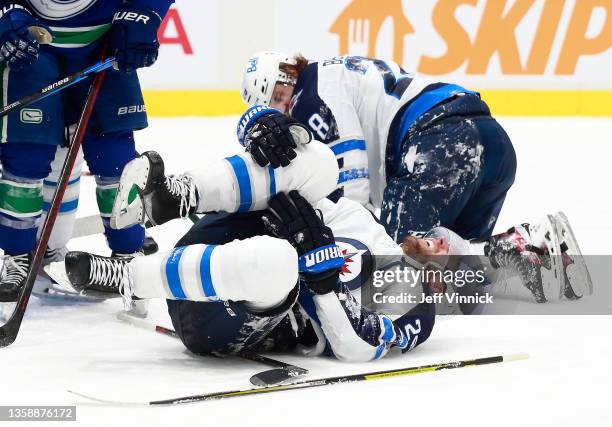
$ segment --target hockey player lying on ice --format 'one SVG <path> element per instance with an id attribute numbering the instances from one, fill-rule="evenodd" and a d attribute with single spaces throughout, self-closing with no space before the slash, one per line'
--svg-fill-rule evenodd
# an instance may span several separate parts
<path id="1" fill-rule="evenodd" d="M 158 224 L 196 212 L 226 212 L 207 215 L 180 240 L 174 250 L 147 257 L 137 257 L 132 260 L 107 258 L 78 252 L 67 255 L 66 270 L 71 281 L 77 289 L 104 287 L 120 292 L 127 298 L 166 298 L 173 324 L 187 348 L 196 353 L 232 353 L 248 348 L 259 350 L 287 350 L 298 347 L 313 355 L 325 353 L 347 361 L 377 360 L 395 346 L 405 351 L 425 341 L 433 329 L 434 313 L 432 304 L 417 304 L 401 315 L 391 316 L 371 311 L 360 306 L 358 290 L 339 273 L 344 261 L 335 244 L 379 255 L 403 256 L 404 252 L 385 232 L 370 213 L 359 204 L 336 194 L 325 198 L 336 186 L 338 170 L 333 153 L 320 142 L 297 146 L 298 157 L 288 167 L 276 169 L 260 167 L 246 154 L 215 161 L 178 177 L 164 177 L 163 163 L 156 153 L 147 153 L 131 163 L 123 174 L 114 210 L 113 225 L 120 228 L 141 220 L 143 207 L 149 219 Z M 516 255 L 520 257 L 529 251 L 516 245 L 536 244 L 536 239 L 526 234 L 521 240 L 514 235 L 495 236 L 491 241 L 469 245 L 449 230 L 437 229 L 433 233 L 446 233 L 446 237 L 434 237 L 428 241 L 438 249 L 456 246 L 469 253 L 488 253 L 493 265 L 504 266 Z M 542 282 L 536 279 L 525 283 L 540 301 L 543 297 Z M 142 199 L 129 196 L 134 183 L 141 188 Z M 414 240 L 407 240 L 406 252 L 415 253 Z M 311 202 L 320 211 L 324 224 L 311 206 Z"/>
<path id="2" fill-rule="evenodd" d="M 124 296 L 143 298 L 166 298 L 174 327 L 188 349 L 197 354 L 238 352 L 246 348 L 287 350 L 301 344 L 316 355 L 327 351 L 344 361 L 366 361 L 382 357 L 393 347 L 407 350 L 425 341 L 431 332 L 434 321 L 433 305 L 418 305 L 409 312 L 395 318 L 361 309 L 358 301 L 359 289 L 351 291 L 338 280 L 344 259 L 333 238 L 343 236 L 370 249 L 372 253 L 402 256 L 401 248 L 392 241 L 367 210 L 357 203 L 344 198 L 332 200 L 326 198 L 335 188 L 339 171 L 333 153 L 322 143 L 315 141 L 299 148 L 299 158 L 289 167 L 281 169 L 261 168 L 246 154 L 214 161 L 182 177 L 165 180 L 161 159 L 153 153 L 146 153 L 123 175 L 128 195 L 133 183 L 138 182 L 149 194 L 142 198 L 150 219 L 157 224 L 193 212 L 226 212 L 207 215 L 182 239 L 173 251 L 151 256 L 134 258 L 131 262 L 79 253 L 69 253 L 65 268 L 74 286 L 83 289 L 93 285 L 120 288 Z M 133 212 L 141 215 L 140 199 L 136 199 L 123 214 L 113 218 L 115 226 L 121 227 L 134 222 Z M 269 206 L 275 207 L 276 216 L 269 211 L 265 221 L 261 211 Z M 321 211 L 326 223 L 322 222 L 310 203 Z M 126 194 L 122 186 L 117 195 L 123 199 Z"/>

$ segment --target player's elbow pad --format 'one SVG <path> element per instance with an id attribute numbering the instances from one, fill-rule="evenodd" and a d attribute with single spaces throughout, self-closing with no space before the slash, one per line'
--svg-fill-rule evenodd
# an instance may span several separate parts
<path id="1" fill-rule="evenodd" d="M 365 362 L 375 360 L 384 356 L 393 345 L 399 346 L 401 348 L 407 346 L 407 341 L 400 330 L 393 323 L 389 317 L 363 310 L 350 295 L 343 293 L 338 294 L 333 292 L 323 295 L 318 295 L 314 297 L 317 312 L 322 328 L 336 358 L 345 362 Z"/>

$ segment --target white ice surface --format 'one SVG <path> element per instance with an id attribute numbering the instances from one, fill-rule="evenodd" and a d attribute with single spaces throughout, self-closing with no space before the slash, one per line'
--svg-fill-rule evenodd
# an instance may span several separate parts
<path id="1" fill-rule="evenodd" d="M 78 406 L 77 417 L 82 425 L 195 426 L 312 426 L 331 425 L 536 426 L 611 426 L 610 403 L 612 318 L 603 316 L 467 316 L 439 319 L 430 340 L 408 355 L 392 356 L 371 364 L 347 364 L 325 359 L 306 359 L 283 354 L 280 359 L 309 368 L 313 378 L 371 371 L 517 352 L 530 352 L 531 358 L 525 361 L 352 384 L 164 408 L 130 408 Z M 266 367 L 241 361 L 200 358 L 187 353 L 178 340 L 119 323 L 113 316 L 122 307 L 119 300 L 87 305 L 55 306 L 33 297 L 18 340 L 12 346 L 0 350 L 0 405 L 64 405 L 84 401 L 65 392 L 70 389 L 114 400 L 140 401 L 251 387 L 247 378 Z M 585 254 L 610 254 L 612 204 L 609 191 L 612 119 L 537 119 L 501 118 L 517 149 L 519 168 L 516 183 L 509 194 L 497 228 L 501 230 L 513 224 L 534 219 L 549 211 L 564 210 L 572 221 Z M 150 128 L 137 134 L 139 150 L 155 149 L 162 154 L 171 173 L 194 167 L 207 157 L 228 155 L 240 149 L 234 138 L 236 117 L 215 119 L 152 120 Z M 152 232 L 162 247 L 169 248 L 189 224 L 176 221 Z M 93 178 L 85 178 L 79 216 L 96 212 Z M 102 236 L 77 239 L 70 247 L 108 254 Z M 163 302 L 152 304 L 150 320 L 170 326 Z M 602 281 L 595 286 L 610 286 Z"/>

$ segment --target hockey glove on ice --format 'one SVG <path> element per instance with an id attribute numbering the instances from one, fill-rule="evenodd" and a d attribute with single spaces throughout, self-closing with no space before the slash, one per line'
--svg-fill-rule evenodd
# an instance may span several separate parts
<path id="1" fill-rule="evenodd" d="M 344 259 L 339 248 L 336 244 L 332 231 L 324 223 L 310 203 L 294 190 L 287 195 L 281 192 L 269 201 L 269 209 L 263 216 L 264 225 L 275 236 L 289 241 L 299 254 L 299 270 L 302 278 L 310 290 L 318 294 L 324 294 L 337 289 L 340 268 L 344 265 Z"/>
<path id="2" fill-rule="evenodd" d="M 308 144 L 311 139 L 309 131 L 299 122 L 275 109 L 262 106 L 254 106 L 248 110 L 239 121 L 238 130 L 238 137 L 240 142 L 252 156 L 259 165 L 263 167 L 269 164 L 275 169 L 280 166 L 285 167 L 297 156 L 295 149 L 298 143 Z"/>
<path id="3" fill-rule="evenodd" d="M 162 19 L 156 12 L 133 5 L 129 5 L 121 8 L 114 14 L 112 26 L 110 32 L 110 45 L 116 59 L 119 71 L 131 72 L 137 69 L 153 65 L 157 61 L 159 46 L 160 46 L 157 35 Z"/>
<path id="4" fill-rule="evenodd" d="M 33 64 L 38 58 L 39 52 L 39 43 L 29 30 L 30 27 L 40 27 L 51 33 L 50 29 L 30 14 L 31 13 L 20 4 L 9 4 L 0 9 L 0 60 L 6 63 L 12 71 L 18 71 L 26 68 Z"/>

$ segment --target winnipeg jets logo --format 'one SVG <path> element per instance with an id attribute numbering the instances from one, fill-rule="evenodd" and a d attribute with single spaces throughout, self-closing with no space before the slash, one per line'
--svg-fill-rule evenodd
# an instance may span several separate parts
<path id="1" fill-rule="evenodd" d="M 340 280 L 351 290 L 359 289 L 368 279 L 372 273 L 373 260 L 370 252 L 365 244 L 357 240 L 348 238 L 336 237 L 336 243 L 340 249 L 344 260 L 344 264 L 341 269 L 340 276 Z"/>
<path id="2" fill-rule="evenodd" d="M 58 20 L 70 18 L 84 12 L 99 0 L 27 0 L 32 9 L 41 17 L 50 20 Z"/>

